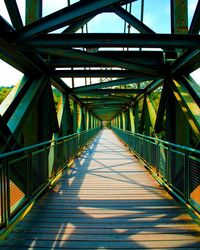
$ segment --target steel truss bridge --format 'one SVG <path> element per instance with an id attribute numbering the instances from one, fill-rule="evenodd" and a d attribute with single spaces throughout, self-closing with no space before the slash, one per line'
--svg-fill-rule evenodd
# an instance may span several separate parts
<path id="1" fill-rule="evenodd" d="M 71 2 L 68 0 L 63 8 L 46 16 L 42 14 L 43 0 L 26 0 L 25 17 L 25 25 L 16 0 L 3 0 L 11 21 L 11 25 L 0 15 L 0 58 L 24 74 L 22 80 L 15 86 L 0 106 L 0 198 L 1 202 L 0 213 L 1 238 L 4 239 L 40 195 L 52 186 L 77 154 L 96 137 L 104 124 L 109 127 L 143 163 L 148 168 L 155 178 L 198 217 L 200 208 L 200 87 L 190 74 L 200 68 L 200 1 L 198 1 L 190 25 L 188 25 L 188 0 L 169 0 L 170 6 L 169 15 L 171 32 L 166 34 L 157 33 L 145 24 L 144 19 L 145 0 L 97 0 L 89 1 L 83 0 Z M 87 26 L 101 13 L 116 14 L 124 23 L 124 30 L 120 33 L 90 33 Z M 132 10 L 137 2 L 141 3 L 141 18 L 134 17 Z M 60 103 L 55 107 L 53 87 L 60 92 Z M 196 243 L 192 246 L 198 250 L 200 246 Z M 9 248 L 3 240 L 2 247 Z M 78 80 L 83 82 L 82 86 L 77 85 Z M 67 77 L 69 84 L 62 79 Z"/>

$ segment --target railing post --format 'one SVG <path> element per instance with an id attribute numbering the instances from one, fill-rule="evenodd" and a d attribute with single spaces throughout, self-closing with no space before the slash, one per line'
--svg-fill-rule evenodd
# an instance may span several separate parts
<path id="1" fill-rule="evenodd" d="M 167 159 L 168 157 L 167 168 L 167 175 L 168 183 L 171 183 L 172 179 L 171 177 L 171 173 L 172 169 L 171 170 L 172 166 L 172 156 L 171 151 L 171 147 L 169 144 L 168 149 L 168 154 Z"/>
<path id="2" fill-rule="evenodd" d="M 3 195 L 2 200 L 3 204 L 2 205 L 2 211 L 3 209 L 2 216 L 3 216 L 2 220 L 6 227 L 8 226 L 9 222 L 9 212 L 10 204 L 9 206 L 10 200 L 10 192 L 9 177 L 8 168 L 7 159 L 5 158 L 2 162 L 2 197 Z"/>
<path id="3" fill-rule="evenodd" d="M 33 181 L 32 177 L 33 173 L 32 164 L 32 154 L 31 152 L 27 152 L 27 197 L 28 201 L 30 201 L 32 197 L 33 187 Z"/>
<path id="4" fill-rule="evenodd" d="M 184 174 L 185 174 L 184 179 L 185 180 L 184 183 L 184 195 L 187 202 L 189 201 L 190 193 L 189 194 L 190 190 L 189 192 L 190 181 L 189 160 L 189 153 L 187 152 L 185 152 L 185 159 Z"/>

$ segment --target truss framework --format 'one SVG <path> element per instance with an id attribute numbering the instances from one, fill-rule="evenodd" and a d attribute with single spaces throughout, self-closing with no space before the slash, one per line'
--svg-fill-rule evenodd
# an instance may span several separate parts
<path id="1" fill-rule="evenodd" d="M 187 1 L 177 0 L 170 0 L 171 34 L 158 34 L 143 22 L 144 5 L 141 9 L 141 20 L 135 17 L 125 6 L 134 4 L 134 0 L 79 1 L 47 16 L 42 17 L 42 0 L 28 0 L 26 6 L 26 17 L 24 26 L 16 0 L 4 0 L 12 23 L 10 26 L 1 16 L 0 21 L 0 58 L 25 74 L 24 77 L 0 106 L 0 114 L 8 135 L 12 140 L 11 144 L 21 147 L 52 138 L 55 134 L 59 136 L 86 129 L 100 125 L 102 120 L 110 121 L 116 126 L 148 135 L 161 136 L 165 133 L 165 139 L 174 142 L 185 145 L 198 147 L 200 136 L 199 103 L 199 87 L 191 78 L 189 74 L 200 66 L 200 0 L 197 5 L 189 28 L 188 23 Z M 102 13 L 114 13 L 123 20 L 129 31 L 124 33 L 89 33 L 87 25 L 97 15 Z M 57 88 L 63 94 L 56 112 L 52 93 L 51 85 Z M 76 78 L 86 78 L 84 83 L 92 82 L 91 78 L 100 78 L 95 83 L 80 87 L 76 86 Z M 184 132 L 189 136 L 184 140 L 179 133 L 180 119 L 185 121 Z M 61 78 L 70 78 L 72 83 L 71 89 Z M 140 33 L 130 33 L 130 27 L 135 29 Z M 63 32 L 51 33 L 59 28 L 63 28 Z M 75 33 L 85 27 L 87 32 Z M 159 102 L 154 104 L 155 94 Z M 27 132 L 31 126 L 32 136 Z M 13 148 L 12 145 L 5 147 L 5 143 L 3 148 Z M 3 139 L 4 132 L 0 132 Z M 190 141 L 194 137 L 194 142 Z"/>

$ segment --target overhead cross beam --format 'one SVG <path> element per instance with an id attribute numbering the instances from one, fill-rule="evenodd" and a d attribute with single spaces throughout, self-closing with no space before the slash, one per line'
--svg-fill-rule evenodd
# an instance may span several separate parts
<path id="1" fill-rule="evenodd" d="M 86 96 L 92 96 L 101 95 L 118 94 L 131 94 L 129 95 L 133 94 L 144 93 L 144 90 L 140 89 L 98 89 L 94 90 L 86 91 L 82 91 L 78 93 L 77 94 L 77 95 Z M 73 91 L 72 92 L 73 94 Z"/>
<path id="2" fill-rule="evenodd" d="M 48 34 L 41 36 L 37 38 L 30 38 L 26 41 L 18 42 L 25 48 L 29 48 L 33 49 L 38 47 L 41 48 L 49 48 L 53 49 L 55 48 L 64 49 L 62 48 L 68 49 L 78 47 L 90 48 L 111 47 L 118 47 L 149 48 L 179 48 L 188 49 L 195 48 L 193 49 L 199 48 L 200 40 L 199 35 L 194 35 L 174 34 L 135 34 L 105 33 L 95 33 L 81 34 L 78 33 L 74 34 Z"/>
<path id="3" fill-rule="evenodd" d="M 95 52 L 95 54 L 100 56 L 117 59 L 121 59 L 121 60 L 139 64 L 146 65 L 153 65 L 159 67 L 163 67 L 165 63 L 165 59 L 172 58 L 177 58 L 177 53 L 171 52 L 173 53 L 165 53 L 161 51 L 113 51 L 109 50 L 111 51 L 101 51 Z M 47 58 L 43 60 L 48 61 L 48 65 L 50 65 L 50 67 L 57 67 L 55 68 L 62 67 L 97 67 L 100 65 L 99 64 L 91 62 L 82 61 L 78 59 L 75 58 L 67 61 L 65 57 L 51 56 L 50 58 L 47 54 Z M 106 66 L 103 62 L 101 65 L 102 67 Z"/>
<path id="4" fill-rule="evenodd" d="M 157 76 L 161 74 L 160 70 L 151 68 L 146 66 L 133 63 L 124 61 L 119 59 L 114 59 L 100 56 L 96 55 L 93 53 L 85 52 L 78 50 L 64 50 L 58 49 L 54 50 L 50 49 L 36 49 L 36 52 L 40 53 L 44 53 L 50 55 L 55 55 L 64 57 L 70 59 L 76 58 L 85 61 L 87 61 L 101 64 L 103 63 L 107 65 L 109 67 L 117 67 L 126 69 L 131 70 L 136 72 L 140 72 L 151 75 L 155 76 L 156 75 Z"/>
<path id="5" fill-rule="evenodd" d="M 122 79 L 111 81 L 98 83 L 90 85 L 78 87 L 73 89 L 72 93 L 77 94 L 83 91 L 85 91 L 97 89 L 108 87 L 118 86 L 123 85 L 125 85 L 137 82 L 144 81 L 145 77 L 141 78 L 143 77 L 140 78 L 140 76 L 135 76 L 135 78 Z"/>
<path id="6" fill-rule="evenodd" d="M 112 7 L 116 5 L 121 5 L 125 4 L 129 2 L 133 2 L 135 0 L 128 0 L 124 1 L 120 0 L 95 0 L 91 1 L 80 1 L 76 3 L 62 9 L 47 16 L 46 16 L 39 20 L 23 28 L 18 32 L 16 32 L 16 40 L 20 40 L 25 39 L 55 30 L 78 21 L 86 16 L 99 14 L 100 13 L 104 11 L 109 7 Z"/>

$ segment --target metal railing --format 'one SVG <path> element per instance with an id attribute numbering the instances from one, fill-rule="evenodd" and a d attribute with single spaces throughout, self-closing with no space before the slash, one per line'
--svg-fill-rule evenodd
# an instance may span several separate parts
<path id="1" fill-rule="evenodd" d="M 0 223 L 1 233 L 5 231 L 30 205 L 41 193 L 50 186 L 52 182 L 58 174 L 62 172 L 69 162 L 100 130 L 100 127 L 85 131 L 42 143 L 3 154 L 0 154 Z"/>
<path id="2" fill-rule="evenodd" d="M 115 133 L 134 153 L 140 157 L 166 187 L 170 189 L 181 201 L 192 206 L 200 214 L 200 151 L 194 149 L 171 143 L 155 138 L 136 133 L 134 133 L 113 127 L 111 128 Z"/>

